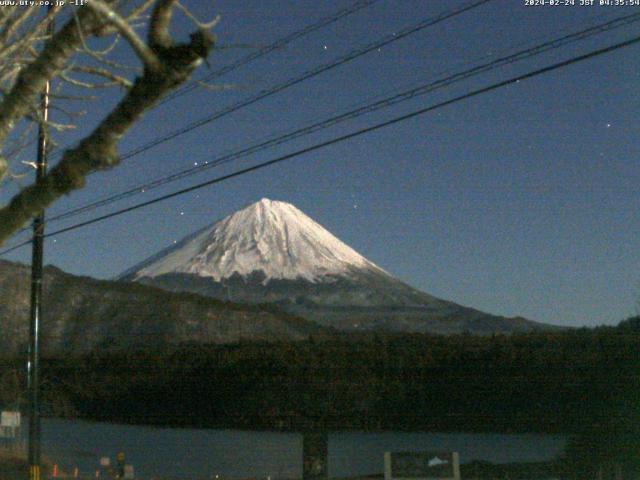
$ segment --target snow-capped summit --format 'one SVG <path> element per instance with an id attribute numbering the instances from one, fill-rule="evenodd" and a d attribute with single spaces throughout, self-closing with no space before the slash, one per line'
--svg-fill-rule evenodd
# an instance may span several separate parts
<path id="1" fill-rule="evenodd" d="M 229 278 L 236 274 L 244 277 L 256 272 L 264 272 L 265 282 L 274 279 L 302 279 L 313 282 L 332 276 L 348 275 L 351 269 L 383 271 L 337 238 L 290 203 L 263 198 L 181 241 L 130 270 L 124 276 L 132 275 L 135 280 L 145 277 L 153 278 L 164 274 L 177 273 L 194 274 L 201 277 L 209 277 L 217 281 Z"/>
<path id="2" fill-rule="evenodd" d="M 345 244 L 294 206 L 285 202 L 262 199 L 191 235 L 122 274 L 120 280 L 138 282 L 171 291 L 188 292 L 233 302 L 254 304 L 273 303 L 287 312 L 335 328 L 348 330 L 373 329 L 441 333 L 458 333 L 465 331 L 485 334 L 536 329 L 538 325 L 523 319 L 508 319 L 497 317 L 435 297 L 420 291 L 393 277 Z"/>

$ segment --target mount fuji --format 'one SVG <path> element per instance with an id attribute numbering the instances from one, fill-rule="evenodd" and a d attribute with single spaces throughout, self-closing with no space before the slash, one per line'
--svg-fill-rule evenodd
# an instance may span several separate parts
<path id="1" fill-rule="evenodd" d="M 172 291 L 186 291 L 238 303 L 274 303 L 289 312 L 324 325 L 344 330 L 384 330 L 449 334 L 465 332 L 481 334 L 522 332 L 552 327 L 523 319 L 499 317 L 437 298 L 413 288 L 389 274 L 337 238 L 294 206 L 285 202 L 262 199 L 201 230 L 196 232 L 123 273 L 119 280 L 139 282 Z"/>

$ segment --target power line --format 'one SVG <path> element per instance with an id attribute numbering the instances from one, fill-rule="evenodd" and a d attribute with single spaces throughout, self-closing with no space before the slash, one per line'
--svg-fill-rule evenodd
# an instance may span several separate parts
<path id="1" fill-rule="evenodd" d="M 323 73 L 345 64 L 370 52 L 386 46 L 439 23 L 476 8 L 494 0 L 478 0 L 457 9 L 449 10 L 434 17 L 427 18 L 414 25 L 365 45 L 346 54 L 328 63 L 323 64 L 274 86 L 262 90 L 253 96 L 247 98 L 165 135 L 138 147 L 122 155 L 120 160 L 126 160 L 159 145 L 214 121 L 240 109 L 250 105 Z"/>
<path id="2" fill-rule="evenodd" d="M 379 1 L 380 0 L 361 0 L 356 2 L 352 5 L 329 16 L 325 17 L 319 21 L 304 28 L 279 39 L 272 43 L 250 54 L 245 56 L 230 64 L 206 75 L 202 80 L 209 81 L 222 76 L 247 64 L 263 56 L 313 32 L 367 7 Z M 192 91 L 198 87 L 197 83 L 191 83 L 168 95 L 156 105 L 159 106 Z"/>
<path id="3" fill-rule="evenodd" d="M 188 125 L 136 148 L 122 155 L 120 160 L 126 160 L 157 146 L 214 121 L 226 115 L 245 107 L 339 66 L 345 64 L 370 52 L 386 46 L 439 23 L 476 8 L 494 0 L 477 0 L 464 6 L 444 12 L 432 17 L 427 18 L 398 32 L 390 34 L 350 52 L 328 63 L 316 67 L 298 76 L 259 92 L 255 95 L 236 103 Z"/>
<path id="4" fill-rule="evenodd" d="M 14 251 L 24 246 L 31 244 L 33 242 L 30 240 L 26 240 L 16 245 L 6 249 L 0 251 L 0 256 L 5 255 Z"/>
<path id="5" fill-rule="evenodd" d="M 640 20 L 640 12 L 625 16 L 566 35 L 494 60 L 472 68 L 402 92 L 324 120 L 222 156 L 197 166 L 185 169 L 132 188 L 125 191 L 51 217 L 50 222 L 56 221 L 72 217 L 129 197 L 133 196 L 214 167 L 254 153 L 292 140 L 358 117 L 417 97 L 502 66 L 526 59 L 615 28 L 627 25 Z"/>
<path id="6" fill-rule="evenodd" d="M 157 138 L 122 155 L 119 160 L 126 160 L 168 141 L 214 121 L 224 116 L 261 100 L 327 71 L 337 67 L 379 48 L 381 48 L 443 21 L 478 7 L 494 0 L 480 0 L 459 8 L 442 13 L 436 16 L 425 19 L 413 26 L 408 27 L 397 33 L 393 33 L 360 48 L 352 51 L 328 64 L 324 64 L 304 73 L 300 76 L 292 78 L 280 84 L 264 90 L 253 96 L 229 106 L 223 109 L 162 137 Z M 5 252 L 6 253 L 25 244 L 20 244 Z M 20 234 L 24 229 L 15 233 Z M 60 219 L 59 215 L 56 219 Z"/>
<path id="7" fill-rule="evenodd" d="M 609 46 L 520 75 L 493 84 L 427 107 L 394 118 L 332 139 L 276 158 L 253 166 L 194 185 L 148 201 L 144 202 L 64 228 L 58 230 L 45 235 L 45 238 L 56 236 L 74 230 L 129 212 L 227 180 L 277 164 L 321 149 L 425 114 L 470 98 L 485 94 L 523 80 L 528 79 L 626 47 L 633 45 L 640 42 L 640 36 Z M 9 252 L 5 251 L 0 252 L 0 256 Z M 31 243 L 26 241 L 23 245 Z"/>
<path id="8" fill-rule="evenodd" d="M 324 17 L 317 22 L 309 25 L 286 36 L 278 39 L 272 43 L 261 48 L 256 51 L 210 73 L 201 80 L 208 81 L 222 76 L 250 63 L 255 60 L 287 45 L 292 42 L 331 24 L 336 22 L 347 16 L 357 12 L 372 5 L 381 0 L 358 0 L 351 5 L 328 16 Z M 198 82 L 192 82 L 187 85 L 181 87 L 166 96 L 152 107 L 154 109 L 178 97 L 190 92 L 198 87 Z M 71 147 L 68 145 L 59 149 L 59 153 L 54 155 L 55 159 L 61 158 L 62 152 Z"/>

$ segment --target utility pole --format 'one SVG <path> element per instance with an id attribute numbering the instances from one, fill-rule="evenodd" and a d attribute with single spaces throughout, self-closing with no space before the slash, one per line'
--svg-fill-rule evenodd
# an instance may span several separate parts
<path id="1" fill-rule="evenodd" d="M 33 229 L 31 279 L 31 297 L 29 343 L 29 355 L 27 367 L 28 379 L 28 405 L 29 427 L 28 458 L 30 480 L 41 480 L 40 467 L 41 455 L 40 440 L 41 434 L 39 397 L 40 391 L 40 329 L 43 267 L 44 227 L 45 218 L 43 209 L 33 220 Z M 47 140 L 46 122 L 48 121 L 49 107 L 50 81 L 46 81 L 44 90 L 41 95 L 41 121 L 38 132 L 38 143 L 36 167 L 36 185 L 41 183 L 46 174 L 47 166 Z M 48 35 L 52 35 L 54 31 L 53 17 L 47 28 Z M 48 11 L 51 13 L 53 8 L 50 4 Z"/>

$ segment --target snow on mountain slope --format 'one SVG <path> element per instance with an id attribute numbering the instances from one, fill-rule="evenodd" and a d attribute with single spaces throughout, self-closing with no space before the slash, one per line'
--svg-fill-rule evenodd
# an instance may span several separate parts
<path id="1" fill-rule="evenodd" d="M 385 330 L 447 334 L 465 331 L 486 334 L 535 330 L 543 326 L 523 319 L 508 319 L 487 314 L 422 292 L 393 277 L 346 245 L 291 204 L 263 199 L 212 225 L 194 233 L 122 274 L 120 280 L 138 282 L 176 292 L 189 292 L 226 301 L 253 304 L 274 303 L 289 313 L 340 330 Z"/>
<path id="2" fill-rule="evenodd" d="M 217 281 L 236 275 L 246 276 L 257 271 L 265 272 L 265 283 L 272 279 L 301 279 L 316 282 L 335 276 L 348 276 L 353 269 L 371 271 L 388 275 L 384 271 L 342 242 L 294 206 L 285 202 L 263 199 L 192 235 L 124 273 L 122 277 L 131 277 L 135 280 L 145 277 L 153 278 L 170 273 L 185 273 L 212 278 Z"/>

